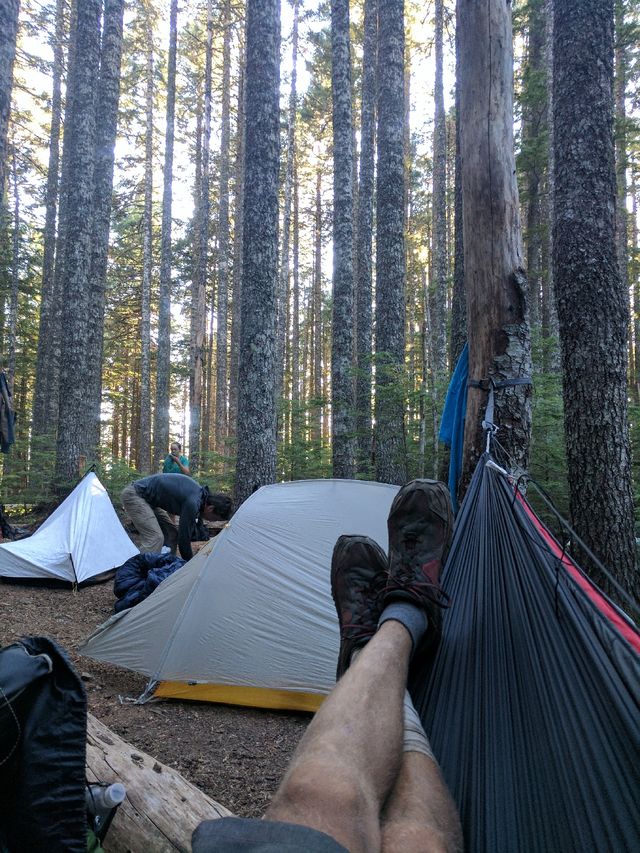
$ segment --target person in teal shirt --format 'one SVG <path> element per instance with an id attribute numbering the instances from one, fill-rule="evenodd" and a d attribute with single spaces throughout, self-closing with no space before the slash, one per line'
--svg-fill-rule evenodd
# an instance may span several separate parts
<path id="1" fill-rule="evenodd" d="M 170 446 L 170 452 L 165 459 L 163 465 L 162 473 L 172 473 L 190 475 L 190 471 L 188 459 L 181 454 L 181 444 L 177 442 L 173 442 Z"/>

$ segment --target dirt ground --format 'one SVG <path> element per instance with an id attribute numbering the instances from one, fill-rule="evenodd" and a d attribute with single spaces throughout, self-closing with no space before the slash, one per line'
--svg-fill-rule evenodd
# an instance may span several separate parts
<path id="1" fill-rule="evenodd" d="M 263 813 L 310 718 L 307 714 L 273 712 L 195 702 L 166 701 L 137 705 L 125 700 L 138 697 L 146 685 L 145 677 L 114 666 L 83 657 L 77 653 L 77 647 L 94 629 L 112 614 L 114 599 L 111 581 L 76 591 L 0 583 L 0 648 L 26 635 L 48 636 L 58 642 L 67 652 L 85 684 L 90 712 L 126 740 L 175 769 L 221 804 L 240 816 L 257 817 Z"/>

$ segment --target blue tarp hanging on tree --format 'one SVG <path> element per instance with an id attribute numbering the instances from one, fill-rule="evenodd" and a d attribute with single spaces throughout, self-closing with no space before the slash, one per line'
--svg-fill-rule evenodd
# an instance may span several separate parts
<path id="1" fill-rule="evenodd" d="M 439 437 L 440 441 L 450 448 L 450 455 L 448 485 L 451 495 L 454 513 L 458 513 L 457 489 L 462 467 L 464 429 L 467 399 L 468 359 L 468 344 L 465 344 L 457 363 L 450 382 L 441 419 Z"/>
<path id="2" fill-rule="evenodd" d="M 465 848 L 473 853 L 560 853 L 640 850 L 640 634 L 635 626 L 586 576 L 563 551 L 501 469 L 485 454 L 478 466 L 461 508 L 451 550 L 443 575 L 443 586 L 453 602 L 445 613 L 443 640 L 433 667 L 411 690 L 448 784 L 459 807 L 465 835 Z"/>

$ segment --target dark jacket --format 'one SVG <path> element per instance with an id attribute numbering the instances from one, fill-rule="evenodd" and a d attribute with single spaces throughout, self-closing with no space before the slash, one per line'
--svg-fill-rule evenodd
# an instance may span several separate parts
<path id="1" fill-rule="evenodd" d="M 173 515 L 179 515 L 178 536 L 178 546 L 183 557 L 188 560 L 192 558 L 191 539 L 199 516 L 208 492 L 208 487 L 199 485 L 192 477 L 181 474 L 161 474 L 152 475 L 134 482 L 134 487 L 140 496 L 153 508 L 160 508 Z"/>

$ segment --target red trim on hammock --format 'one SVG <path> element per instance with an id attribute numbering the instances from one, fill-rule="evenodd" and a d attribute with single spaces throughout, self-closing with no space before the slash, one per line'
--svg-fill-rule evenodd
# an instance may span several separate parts
<path id="1" fill-rule="evenodd" d="M 586 578 L 567 554 L 563 553 L 557 541 L 541 521 L 528 503 L 518 491 L 515 491 L 519 501 L 534 526 L 547 545 L 560 560 L 573 579 L 606 618 L 615 626 L 618 631 L 636 651 L 640 653 L 640 635 L 619 613 L 591 581 Z"/>

